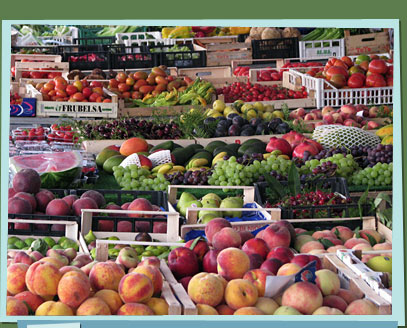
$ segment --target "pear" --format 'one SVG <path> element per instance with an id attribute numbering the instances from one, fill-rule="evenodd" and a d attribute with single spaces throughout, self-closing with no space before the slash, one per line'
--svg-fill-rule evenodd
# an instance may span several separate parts
<path id="1" fill-rule="evenodd" d="M 89 244 L 94 241 L 96 240 L 96 236 L 94 234 L 92 230 L 89 230 L 89 231 L 84 237 L 85 242 L 88 244 Z"/>
<path id="2" fill-rule="evenodd" d="M 199 210 L 198 217 L 199 219 L 208 214 L 214 215 L 216 217 L 220 217 L 222 216 L 222 212 L 221 211 L 217 212 L 219 211 L 202 210 L 200 212 Z"/>
<path id="3" fill-rule="evenodd" d="M 205 214 L 201 217 L 199 219 L 197 223 L 200 224 L 206 224 L 215 218 L 216 218 L 219 216 L 212 213 L 207 213 Z M 205 211 L 201 211 L 199 212 L 203 212 Z"/>
<path id="4" fill-rule="evenodd" d="M 243 208 L 243 202 L 242 198 L 238 197 L 230 197 L 223 199 L 220 205 L 220 208 Z M 224 217 L 232 217 L 230 218 L 236 217 L 240 218 L 242 215 L 242 211 L 224 211 L 223 213 Z"/>
<path id="5" fill-rule="evenodd" d="M 218 208 L 222 200 L 217 194 L 213 193 L 208 193 L 210 194 L 206 194 L 203 198 L 202 196 L 201 202 L 203 203 L 208 200 L 214 200 L 217 204 L 216 208 L 217 206 Z"/>
<path id="6" fill-rule="evenodd" d="M 206 199 L 201 201 L 203 209 L 204 208 L 219 208 L 220 202 L 215 201 L 217 200 L 210 199 Z"/>
<path id="7" fill-rule="evenodd" d="M 183 192 L 181 195 L 176 207 L 176 208 L 179 212 L 181 208 L 186 206 L 183 205 L 187 202 L 194 201 L 198 199 L 193 195 L 192 194 L 187 192 Z"/>
<path id="8" fill-rule="evenodd" d="M 200 208 L 202 207 L 202 203 L 198 200 L 195 199 L 195 200 L 186 201 L 183 205 L 179 210 L 180 214 L 185 217 L 186 216 L 186 212 L 187 208 L 192 207 L 196 207 Z"/>

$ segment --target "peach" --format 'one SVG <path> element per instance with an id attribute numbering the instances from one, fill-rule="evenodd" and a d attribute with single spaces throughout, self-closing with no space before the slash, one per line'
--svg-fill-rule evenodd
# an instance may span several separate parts
<path id="1" fill-rule="evenodd" d="M 71 307 L 72 308 L 76 308 L 80 306 L 82 302 L 88 298 L 90 294 L 91 286 L 88 277 L 82 272 L 78 272 L 72 271 L 65 274 L 61 279 L 58 286 L 58 297 L 61 302 Z"/>
<path id="2" fill-rule="evenodd" d="M 373 249 L 376 250 L 392 250 L 392 243 L 386 242 L 382 242 L 384 243 L 379 243 L 373 246 Z M 392 253 L 383 253 L 382 255 L 390 257 L 392 257 Z"/>
<path id="3" fill-rule="evenodd" d="M 88 277 L 90 274 L 91 269 L 99 262 L 94 261 L 92 262 L 91 262 L 85 265 L 80 268 L 82 272 L 83 271 Z"/>
<path id="4" fill-rule="evenodd" d="M 270 258 L 266 260 L 261 264 L 260 269 L 268 271 L 274 275 L 277 275 L 277 273 L 280 268 L 283 264 L 279 259 L 274 258 Z"/>
<path id="5" fill-rule="evenodd" d="M 89 276 L 90 282 L 92 287 L 95 291 L 105 289 L 109 289 L 117 291 L 120 281 L 125 274 L 121 267 L 115 263 L 109 262 L 101 262 L 95 264 L 90 271 Z"/>
<path id="6" fill-rule="evenodd" d="M 36 316 L 73 316 L 74 314 L 73 310 L 67 305 L 61 302 L 49 301 L 42 303 L 37 309 L 35 313 Z"/>
<path id="7" fill-rule="evenodd" d="M 223 277 L 219 274 L 215 273 L 209 273 L 210 276 L 213 276 L 217 278 L 222 282 L 224 289 L 225 289 L 228 283 L 228 281 Z"/>
<path id="8" fill-rule="evenodd" d="M 375 242 L 376 243 L 381 243 L 383 242 L 383 238 L 381 234 L 375 230 L 373 229 L 362 229 L 364 230 L 360 230 L 359 233 L 360 237 L 366 240 L 371 244 L 369 239 L 369 235 Z"/>
<path id="9" fill-rule="evenodd" d="M 209 305 L 205 304 L 197 304 L 196 307 L 197 307 L 198 315 L 219 315 L 219 314 L 215 308 Z"/>
<path id="10" fill-rule="evenodd" d="M 361 243 L 363 244 L 358 244 L 353 247 L 352 250 L 368 251 L 372 251 L 373 249 L 370 245 L 366 244 L 365 244 Z"/>
<path id="11" fill-rule="evenodd" d="M 58 270 L 67 264 L 65 262 L 61 262 L 61 260 L 53 257 L 44 257 L 39 260 L 39 262 L 45 263 L 49 263 L 56 267 Z"/>
<path id="12" fill-rule="evenodd" d="M 25 252 L 23 251 L 18 251 L 14 256 L 13 261 L 14 259 L 14 263 L 23 263 L 29 265 L 30 265 L 35 262 L 34 261 L 32 257 Z"/>
<path id="13" fill-rule="evenodd" d="M 356 295 L 356 294 L 349 290 L 340 288 L 337 294 L 337 296 L 338 296 L 342 298 L 348 304 L 349 304 L 358 299 L 360 298 Z"/>
<path id="14" fill-rule="evenodd" d="M 328 237 L 337 238 L 336 235 L 329 230 L 323 230 L 319 231 L 315 231 L 312 235 L 313 238 L 317 240 L 319 239 Z"/>
<path id="15" fill-rule="evenodd" d="M 100 315 L 111 315 L 111 312 L 109 307 L 101 298 L 95 297 L 91 297 L 84 301 L 79 307 L 76 312 L 77 317 L 78 316 Z"/>
<path id="16" fill-rule="evenodd" d="M 297 237 L 294 244 L 294 249 L 300 252 L 301 249 L 303 245 L 305 245 L 307 242 L 314 241 L 316 240 L 311 236 L 307 235 L 299 235 L 301 236 L 297 236 Z"/>
<path id="17" fill-rule="evenodd" d="M 325 296 L 323 300 L 323 306 L 329 307 L 331 308 L 335 308 L 341 311 L 341 312 L 345 312 L 346 308 L 347 308 L 348 304 L 344 299 L 339 296 L 335 295 L 327 295 L 329 296 Z"/>
<path id="18" fill-rule="evenodd" d="M 155 315 L 168 315 L 169 306 L 166 301 L 162 298 L 153 297 L 147 301 L 146 304 L 150 309 L 152 309 Z"/>
<path id="19" fill-rule="evenodd" d="M 282 295 L 284 294 L 280 294 L 275 296 L 274 295 L 273 300 L 280 306 L 282 306 Z"/>
<path id="20" fill-rule="evenodd" d="M 142 260 L 138 265 L 138 266 L 149 265 L 155 266 L 155 267 L 159 269 L 160 267 L 160 261 L 157 257 L 151 256 L 153 257 L 148 257 Z"/>
<path id="21" fill-rule="evenodd" d="M 346 315 L 379 315 L 378 310 L 374 303 L 369 300 L 365 299 L 358 299 L 349 304 L 345 312 Z"/>
<path id="22" fill-rule="evenodd" d="M 253 283 L 253 285 L 257 288 L 258 292 L 258 296 L 260 297 L 264 296 L 266 284 L 266 280 L 267 276 L 274 275 L 270 272 L 265 270 L 259 269 L 254 269 L 254 270 L 247 271 L 243 277 L 243 279 L 245 279 Z"/>
<path id="23" fill-rule="evenodd" d="M 327 249 L 327 252 L 330 253 L 336 253 L 337 251 L 338 250 L 345 249 L 347 248 L 343 245 L 335 245 L 337 246 L 332 246 Z"/>
<path id="24" fill-rule="evenodd" d="M 218 273 L 227 280 L 242 278 L 245 273 L 249 270 L 250 266 L 250 260 L 247 254 L 241 250 L 237 248 L 229 248 L 222 250 L 219 254 L 217 258 L 218 266 Z"/>
<path id="25" fill-rule="evenodd" d="M 241 238 L 241 243 L 243 244 L 247 241 L 254 238 L 254 235 L 249 231 L 238 231 L 239 234 Z"/>
<path id="26" fill-rule="evenodd" d="M 316 261 L 316 269 L 318 270 L 322 268 L 322 266 L 321 259 L 314 255 L 302 254 L 298 254 L 300 255 L 296 255 L 291 261 L 291 263 L 294 263 L 298 265 L 302 268 L 312 261 Z"/>
<path id="27" fill-rule="evenodd" d="M 118 291 L 121 298 L 124 303 L 134 303 L 145 302 L 149 300 L 153 296 L 154 292 L 154 287 L 152 282 L 150 278 L 145 275 L 141 273 L 131 273 L 124 276 L 121 280 L 119 284 Z"/>
<path id="28" fill-rule="evenodd" d="M 74 271 L 76 272 L 80 272 L 84 274 L 86 277 L 86 275 L 81 269 L 74 266 L 65 266 L 59 269 L 59 270 L 62 275 L 63 275 L 68 272 Z"/>
<path id="29" fill-rule="evenodd" d="M 248 307 L 253 306 L 256 304 L 258 297 L 258 291 L 256 287 L 249 281 L 244 279 L 234 279 L 229 282 L 225 290 L 225 300 L 227 305 L 231 308 L 235 310 L 244 307 Z"/>
<path id="30" fill-rule="evenodd" d="M 248 240 L 243 244 L 243 245 L 241 249 L 248 255 L 253 254 L 258 254 L 264 259 L 262 260 L 266 259 L 267 255 L 269 252 L 269 248 L 264 240 L 259 238 L 253 238 Z"/>
<path id="31" fill-rule="evenodd" d="M 9 316 L 21 316 L 19 315 L 27 316 L 28 314 L 28 309 L 26 305 L 20 300 L 14 297 L 10 296 L 7 297 L 6 306 L 6 315 Z"/>
<path id="32" fill-rule="evenodd" d="M 319 249 L 324 249 L 324 248 L 323 244 L 318 241 L 309 241 L 302 246 L 300 250 L 300 253 L 308 253 L 312 250 Z"/>
<path id="33" fill-rule="evenodd" d="M 371 244 L 366 240 L 362 238 L 351 238 L 346 241 L 344 245 L 347 249 L 351 249 L 356 245 L 362 243 L 369 245 Z"/>
<path id="34" fill-rule="evenodd" d="M 312 283 L 306 282 L 297 282 L 292 285 L 284 291 L 282 298 L 282 306 L 290 306 L 294 308 L 300 312 L 304 314 L 311 314 L 317 309 L 322 306 L 323 302 L 323 297 L 318 287 Z"/>
<path id="35" fill-rule="evenodd" d="M 336 246 L 337 245 L 343 245 L 343 241 L 335 237 L 336 238 L 332 237 L 324 237 L 323 239 L 330 241 L 330 242 Z"/>
<path id="36" fill-rule="evenodd" d="M 14 263 L 16 264 L 11 264 L 7 269 L 7 290 L 10 294 L 14 295 L 24 291 L 27 289 L 25 280 L 26 274 L 29 268 L 29 265 L 22 263 Z"/>
<path id="37" fill-rule="evenodd" d="M 188 287 L 188 294 L 195 303 L 206 304 L 214 307 L 220 304 L 223 299 L 224 293 L 225 288 L 223 283 L 215 274 L 201 273 L 197 273 L 190 281 Z"/>
<path id="38" fill-rule="evenodd" d="M 241 246 L 241 238 L 239 233 L 232 228 L 228 227 L 225 227 L 213 235 L 212 242 L 214 249 L 217 249 L 222 250 L 231 247 L 235 247 L 237 248 Z"/>
<path id="39" fill-rule="evenodd" d="M 226 227 L 232 227 L 231 223 L 225 219 L 221 218 L 215 218 L 208 222 L 208 223 L 205 228 L 205 235 L 210 245 L 211 243 L 212 245 L 212 239 L 215 234 L 221 230 Z"/>
<path id="40" fill-rule="evenodd" d="M 146 316 L 154 315 L 154 311 L 147 306 L 147 305 L 139 303 L 126 303 L 128 304 L 124 304 L 117 312 L 117 315 L 137 315 Z"/>
<path id="41" fill-rule="evenodd" d="M 267 259 L 272 258 L 274 258 L 280 260 L 283 264 L 288 263 L 291 261 L 294 256 L 294 255 L 293 251 L 290 248 L 286 247 L 280 246 L 272 249 L 270 251 L 267 255 Z"/>
<path id="42" fill-rule="evenodd" d="M 26 302 L 26 304 L 28 308 L 28 310 L 34 312 L 34 314 L 36 310 L 44 301 L 40 296 L 36 295 L 29 291 L 24 291 L 20 293 L 15 295 L 14 297 L 22 301 Z"/>
<path id="43" fill-rule="evenodd" d="M 255 307 L 259 309 L 266 315 L 273 315 L 276 310 L 279 306 L 276 301 L 271 298 L 263 297 L 259 297 L 255 305 Z"/>
<path id="44" fill-rule="evenodd" d="M 298 265 L 294 263 L 287 263 L 280 267 L 277 273 L 277 276 L 285 276 L 294 274 L 300 271 L 301 269 L 302 268 Z"/>
<path id="45" fill-rule="evenodd" d="M 216 309 L 220 316 L 221 315 L 233 315 L 235 311 L 227 305 L 225 304 L 221 304 L 216 307 Z"/>
<path id="46" fill-rule="evenodd" d="M 234 312 L 234 315 L 264 315 L 265 313 L 261 310 L 256 307 L 244 307 L 239 309 Z"/>
<path id="47" fill-rule="evenodd" d="M 293 307 L 289 306 L 280 306 L 274 313 L 274 315 L 303 315 L 298 310 Z"/>
<path id="48" fill-rule="evenodd" d="M 338 275 L 332 271 L 331 271 L 327 269 L 323 269 L 315 272 L 316 276 L 316 283 L 319 288 L 324 296 L 330 295 L 334 295 L 338 293 L 340 288 L 340 281 Z"/>
<path id="49" fill-rule="evenodd" d="M 327 306 L 322 306 L 313 312 L 312 315 L 342 315 L 344 314 L 343 311 L 340 310 L 336 308 L 332 308 Z"/>
<path id="50" fill-rule="evenodd" d="M 112 314 L 116 314 L 118 310 L 123 304 L 123 303 L 118 292 L 111 290 L 107 289 L 103 289 L 95 293 L 94 297 L 97 297 L 103 300 L 109 307 Z"/>
<path id="51" fill-rule="evenodd" d="M 327 251 L 326 250 L 318 249 L 313 249 L 315 250 L 311 250 L 308 254 L 314 255 L 327 253 Z"/>
<path id="52" fill-rule="evenodd" d="M 266 242 L 267 246 L 271 249 L 278 246 L 284 246 L 289 247 L 291 242 L 291 235 L 289 230 L 285 227 L 281 225 L 278 225 L 272 224 L 265 229 L 262 235 L 262 239 Z"/>
<path id="53" fill-rule="evenodd" d="M 204 240 L 199 240 L 195 245 L 193 249 L 192 249 L 195 254 L 200 262 L 204 259 L 203 258 L 208 251 L 209 251 L 209 247 L 208 243 Z M 193 245 L 191 244 L 195 241 L 192 239 L 186 243 L 185 246 L 185 247 L 189 248 Z"/>
<path id="54" fill-rule="evenodd" d="M 332 227 L 331 231 L 336 237 L 340 239 L 344 242 L 348 241 L 347 240 L 352 238 L 354 234 L 352 230 L 350 228 L 343 226 L 337 226 L 333 228 Z"/>
<path id="55" fill-rule="evenodd" d="M 295 228 L 294 230 L 297 236 L 305 232 L 306 232 L 308 231 L 302 228 Z"/>
<path id="56" fill-rule="evenodd" d="M 36 262 L 30 266 L 26 274 L 26 285 L 29 291 L 44 298 L 48 298 L 53 297 L 57 294 L 57 288 L 60 280 L 62 276 L 58 268 L 51 264 L 46 262 Z"/>
<path id="57" fill-rule="evenodd" d="M 145 265 L 136 268 L 131 272 L 140 273 L 141 273 L 147 276 L 152 281 L 154 289 L 154 295 L 156 295 L 160 293 L 162 289 L 163 283 L 163 277 L 159 269 L 154 266 L 150 266 Z"/>

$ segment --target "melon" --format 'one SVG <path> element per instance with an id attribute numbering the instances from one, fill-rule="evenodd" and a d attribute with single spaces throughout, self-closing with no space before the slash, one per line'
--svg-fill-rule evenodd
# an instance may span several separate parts
<path id="1" fill-rule="evenodd" d="M 15 174 L 20 171 L 27 168 L 36 170 L 39 174 L 41 178 L 41 188 L 45 188 L 49 189 L 56 188 L 67 188 L 77 179 L 81 177 L 82 166 L 83 162 L 81 154 L 77 151 L 73 151 L 69 152 L 45 153 L 42 154 L 15 156 L 10 158 L 10 168 L 13 174 Z"/>

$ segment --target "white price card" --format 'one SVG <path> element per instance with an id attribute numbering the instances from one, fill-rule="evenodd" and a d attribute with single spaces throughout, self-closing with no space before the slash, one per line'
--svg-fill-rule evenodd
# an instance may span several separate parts
<path id="1" fill-rule="evenodd" d="M 52 323 L 54 324 L 37 324 L 27 325 L 27 328 L 81 328 L 81 324 L 79 323 L 66 323 L 56 324 Z"/>

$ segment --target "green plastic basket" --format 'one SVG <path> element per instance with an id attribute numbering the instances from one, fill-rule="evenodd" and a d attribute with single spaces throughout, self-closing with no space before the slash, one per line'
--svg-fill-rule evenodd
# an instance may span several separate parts
<path id="1" fill-rule="evenodd" d="M 366 185 L 360 185 L 356 186 L 348 186 L 349 192 L 365 192 L 368 188 L 370 192 L 378 191 L 392 191 L 392 186 L 372 186 L 370 187 Z"/>

